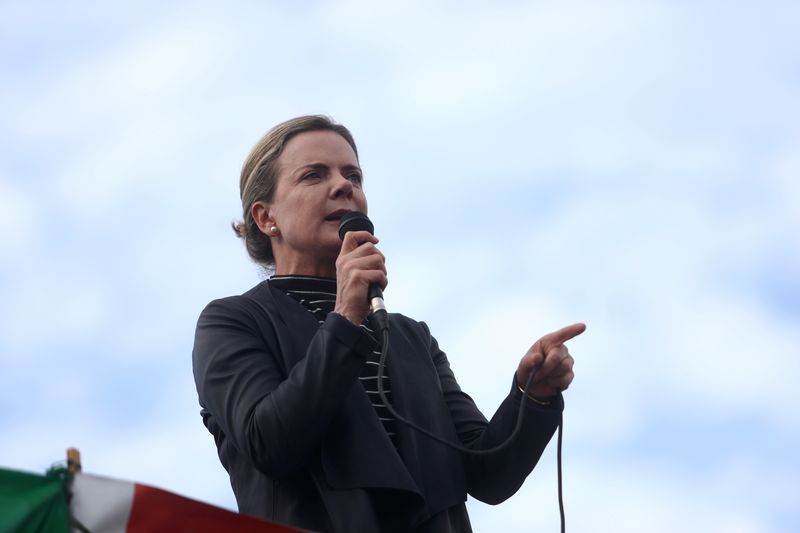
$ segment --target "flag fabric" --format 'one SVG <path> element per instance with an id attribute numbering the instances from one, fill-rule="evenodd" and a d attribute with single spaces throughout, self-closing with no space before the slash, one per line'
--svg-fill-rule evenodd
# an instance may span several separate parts
<path id="1" fill-rule="evenodd" d="M 299 530 L 233 512 L 150 486 L 82 473 L 69 474 L 62 468 L 43 476 L 0 469 L 0 533 L 44 532 L 49 533 L 115 533 L 186 532 L 207 533 L 225 531 L 248 533 L 295 533 Z"/>
<path id="2" fill-rule="evenodd" d="M 70 507 L 75 521 L 93 533 L 103 532 L 138 533 L 163 531 L 207 533 L 225 531 L 233 531 L 245 533 L 290 533 L 298 530 L 253 518 L 194 500 L 150 486 L 81 473 L 74 474 Z"/>
<path id="3" fill-rule="evenodd" d="M 69 533 L 69 512 L 67 496 L 64 484 L 66 469 L 53 469 L 45 475 L 41 475 L 4 469 L 0 469 L 0 533 L 27 532 Z"/>

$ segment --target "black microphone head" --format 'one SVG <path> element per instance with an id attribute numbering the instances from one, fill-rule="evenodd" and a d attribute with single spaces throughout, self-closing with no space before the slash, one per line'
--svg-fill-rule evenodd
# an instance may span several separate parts
<path id="1" fill-rule="evenodd" d="M 366 214 L 356 211 L 351 211 L 344 214 L 340 220 L 338 231 L 339 237 L 343 240 L 346 233 L 350 231 L 367 231 L 371 234 L 374 234 L 374 226 Z"/>

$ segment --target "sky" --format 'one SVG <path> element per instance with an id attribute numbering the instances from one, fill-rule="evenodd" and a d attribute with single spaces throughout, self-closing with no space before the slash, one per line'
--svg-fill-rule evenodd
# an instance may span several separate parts
<path id="1" fill-rule="evenodd" d="M 389 272 L 386 306 L 428 324 L 465 389 L 488 417 L 506 394 L 519 358 L 537 338 L 569 323 L 584 321 L 589 329 L 569 344 L 577 377 L 565 396 L 563 462 L 566 517 L 570 531 L 677 531 L 776 532 L 800 530 L 796 493 L 800 467 L 800 240 L 800 4 L 788 1 L 410 2 L 154 2 L 119 3 L 4 0 L 0 10 L 0 467 L 41 472 L 78 446 L 87 472 L 146 483 L 235 510 L 235 501 L 211 437 L 202 425 L 190 366 L 194 327 L 202 307 L 215 298 L 244 292 L 264 278 L 229 227 L 241 214 L 237 177 L 248 151 L 271 126 L 296 115 L 323 112 L 349 127 L 358 142 L 371 216 Z M 558 524 L 554 440 L 519 493 L 498 506 L 467 502 L 475 531 L 557 531 Z"/>

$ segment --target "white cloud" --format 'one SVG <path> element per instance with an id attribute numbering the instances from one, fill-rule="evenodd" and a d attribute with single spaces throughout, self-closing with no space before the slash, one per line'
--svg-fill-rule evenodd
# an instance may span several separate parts
<path id="1" fill-rule="evenodd" d="M 726 420 L 746 437 L 755 426 L 769 443 L 797 441 L 797 315 L 776 305 L 763 285 L 791 280 L 799 262 L 797 81 L 789 76 L 796 54 L 794 5 L 736 6 L 617 2 L 600 8 L 581 1 L 557 6 L 406 3 L 401 7 L 365 2 L 340 2 L 309 9 L 271 5 L 224 10 L 213 4 L 112 10 L 3 3 L 3 110 L 0 194 L 0 244 L 4 253 L 0 336 L 4 373 L 3 454 L 21 468 L 42 470 L 71 444 L 81 446 L 88 471 L 147 482 L 231 507 L 229 484 L 198 417 L 188 364 L 194 320 L 207 300 L 248 289 L 259 277 L 226 225 L 238 215 L 238 169 L 248 149 L 271 124 L 301 112 L 328 112 L 355 130 L 367 170 L 371 208 L 390 267 L 389 306 L 427 322 L 450 357 L 463 386 L 489 415 L 505 394 L 519 357 L 538 336 L 574 320 L 586 321 L 590 329 L 569 345 L 577 360 L 575 385 L 567 392 L 567 519 L 578 530 L 695 530 L 768 531 L 795 515 L 777 489 L 762 499 L 739 486 L 758 486 L 770 477 L 790 495 L 791 463 L 748 446 L 722 446 L 708 476 L 693 473 L 683 455 L 640 443 L 643 433 L 658 441 L 664 410 L 690 425 Z M 554 447 L 518 496 L 497 508 L 471 506 L 476 530 L 556 528 Z M 728 437 L 721 435 L 696 445 L 703 454 Z M 131 413 L 129 390 L 137 390 L 137 413 Z M 608 455 L 629 449 L 624 461 Z"/>
<path id="2" fill-rule="evenodd" d="M 0 247 L 4 252 L 7 261 L 14 260 L 19 261 L 19 256 L 26 255 L 31 240 L 39 236 L 40 228 L 39 214 L 37 212 L 36 199 L 31 196 L 28 191 L 8 179 L 7 175 L 0 175 Z"/>

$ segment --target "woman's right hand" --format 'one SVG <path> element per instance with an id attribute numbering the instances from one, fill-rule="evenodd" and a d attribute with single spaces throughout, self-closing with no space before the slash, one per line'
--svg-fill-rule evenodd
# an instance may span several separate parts
<path id="1" fill-rule="evenodd" d="M 337 292 L 334 312 L 346 317 L 352 324 L 360 325 L 370 312 L 368 297 L 368 288 L 373 282 L 385 289 L 388 282 L 385 264 L 385 257 L 376 247 L 378 240 L 375 236 L 366 231 L 350 231 L 345 234 L 340 252 L 336 262 Z"/>

